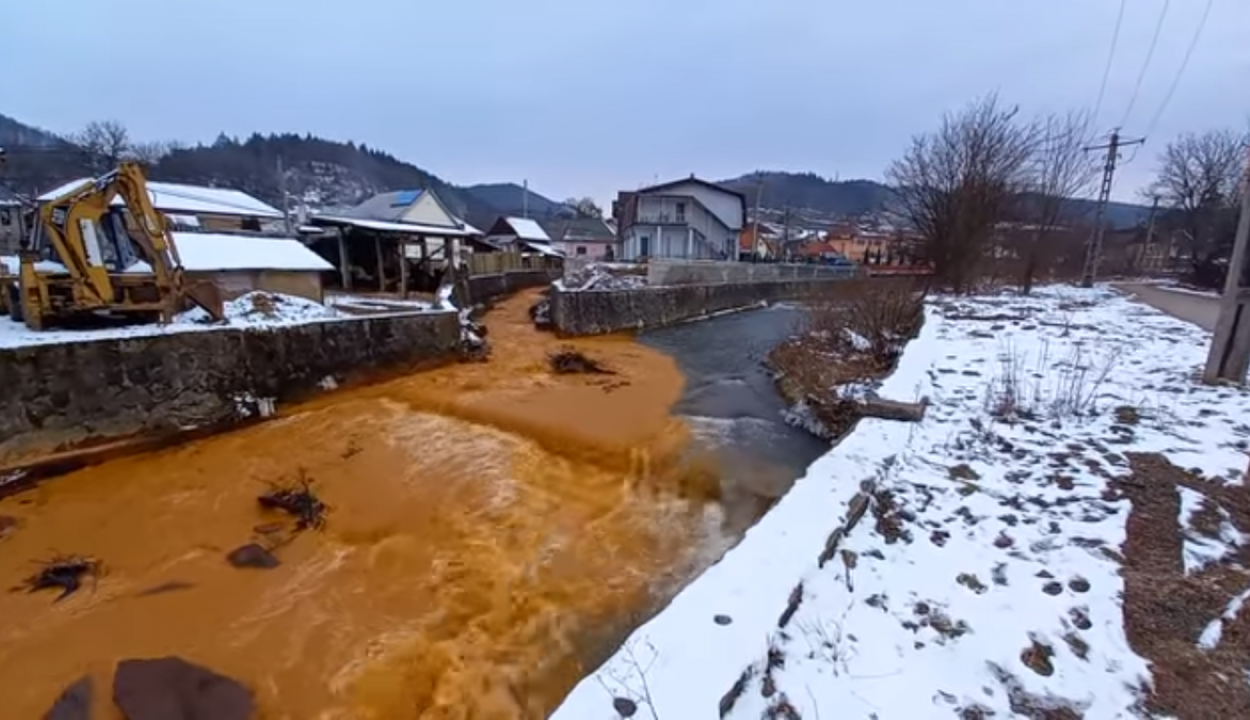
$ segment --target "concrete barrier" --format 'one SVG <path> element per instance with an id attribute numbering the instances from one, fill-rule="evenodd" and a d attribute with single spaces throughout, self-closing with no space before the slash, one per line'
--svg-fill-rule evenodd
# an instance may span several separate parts
<path id="1" fill-rule="evenodd" d="M 469 291 L 472 302 L 483 302 L 501 297 L 522 289 L 547 286 L 554 278 L 560 276 L 539 268 L 538 270 L 517 270 L 496 274 L 474 275 L 469 278 Z"/>
<path id="2" fill-rule="evenodd" d="M 648 261 L 647 274 L 648 284 L 654 286 L 668 286 L 702 284 L 763 282 L 812 279 L 844 279 L 856 276 L 855 266 L 837 266 L 814 264 L 786 263 L 761 263 L 654 258 Z"/>
<path id="3" fill-rule="evenodd" d="M 261 330 L 225 328 L 184 333 L 30 346 L 0 350 L 0 469 L 19 466 L 54 452 L 94 447 L 127 438 L 158 436 L 241 421 L 273 410 L 274 406 L 367 374 L 394 371 L 456 357 L 460 331 L 456 313 L 438 313 L 377 315 Z"/>
<path id="4" fill-rule="evenodd" d="M 564 336 L 590 335 L 660 327 L 725 311 L 744 308 L 764 302 L 795 300 L 827 296 L 832 293 L 855 293 L 865 280 L 841 280 L 827 279 L 767 282 L 729 283 L 646 288 L 611 291 L 556 291 L 551 294 L 551 317 L 557 332 Z"/>

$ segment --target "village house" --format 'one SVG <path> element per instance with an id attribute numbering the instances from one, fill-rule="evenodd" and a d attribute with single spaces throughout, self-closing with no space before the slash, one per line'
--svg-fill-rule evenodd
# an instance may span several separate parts
<path id="1" fill-rule="evenodd" d="M 296 296 L 318 301 L 322 301 L 324 273 L 334 268 L 297 239 L 274 235 L 285 227 L 283 212 L 239 190 L 148 181 L 147 186 L 152 204 L 167 220 L 181 266 L 189 283 L 212 284 L 223 302 L 257 290 Z M 48 202 L 64 195 L 89 179 L 80 179 L 60 186 L 39 196 L 38 202 Z M 125 223 L 131 236 L 138 231 L 133 218 L 126 212 Z M 144 271 L 146 263 L 139 261 L 128 264 L 127 272 Z M 124 208 L 124 200 L 119 197 L 112 201 L 113 207 Z"/>
<path id="2" fill-rule="evenodd" d="M 500 216 L 485 233 L 485 242 L 501 250 L 517 253 L 524 259 L 524 267 L 553 269 L 561 266 L 563 255 L 562 251 L 553 246 L 551 238 L 538 222 L 532 219 Z"/>
<path id="3" fill-rule="evenodd" d="M 594 260 L 614 260 L 619 253 L 615 248 L 616 238 L 614 231 L 599 217 L 577 217 L 575 218 L 560 218 L 546 221 L 542 224 L 551 242 L 552 248 L 568 257 L 582 257 Z"/>
<path id="4" fill-rule="evenodd" d="M 781 235 L 767 223 L 761 223 L 757 225 L 752 223 L 743 228 L 739 236 L 738 251 L 738 259 L 744 261 L 775 261 L 781 259 Z"/>
<path id="5" fill-rule="evenodd" d="M 613 205 L 613 218 L 617 221 L 621 259 L 628 261 L 657 258 L 737 260 L 741 232 L 746 225 L 746 199 L 742 194 L 692 176 L 688 178 L 619 194 Z"/>
<path id="6" fill-rule="evenodd" d="M 25 233 L 25 218 L 22 204 L 17 196 L 5 187 L 0 186 L 0 255 L 13 255 L 17 253 Z"/>
<path id="7" fill-rule="evenodd" d="M 324 277 L 335 268 L 295 238 L 188 232 L 174 232 L 173 236 L 188 283 L 207 282 L 213 284 L 222 301 L 228 301 L 246 293 L 259 290 L 304 298 L 318 302 L 324 302 Z"/>
<path id="8" fill-rule="evenodd" d="M 309 225 L 323 228 L 326 232 L 312 240 L 312 248 L 339 268 L 338 284 L 342 289 L 367 288 L 383 292 L 397 291 L 404 295 L 410 290 L 433 290 L 450 257 L 468 257 L 474 252 L 489 252 L 492 248 L 481 241 L 481 232 L 453 214 L 432 189 L 391 191 L 377 194 L 352 207 L 330 213 L 318 213 L 307 220 Z"/>
<path id="9" fill-rule="evenodd" d="M 225 188 L 213 188 L 165 182 L 149 181 L 147 185 L 153 207 L 165 215 L 172 228 L 179 230 L 215 232 L 283 232 L 284 216 L 281 211 L 242 191 Z M 59 198 L 92 178 L 80 178 L 57 187 L 39 196 L 38 201 L 43 202 Z M 112 203 L 117 206 L 123 206 L 123 200 L 119 196 Z"/>

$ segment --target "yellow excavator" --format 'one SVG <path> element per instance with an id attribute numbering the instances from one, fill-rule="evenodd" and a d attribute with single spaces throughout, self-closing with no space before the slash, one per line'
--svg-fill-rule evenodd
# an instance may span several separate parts
<path id="1" fill-rule="evenodd" d="M 35 330 L 101 316 L 125 316 L 134 320 L 168 323 L 189 299 L 205 308 L 215 319 L 221 316 L 221 299 L 212 284 L 187 286 L 176 247 L 163 216 L 153 207 L 142 169 L 137 163 L 123 162 L 114 171 L 84 182 L 41 204 L 31 235 L 19 254 L 20 264 L 17 282 L 7 282 L 9 314 Z M 120 196 L 132 220 L 128 224 L 111 202 Z"/>

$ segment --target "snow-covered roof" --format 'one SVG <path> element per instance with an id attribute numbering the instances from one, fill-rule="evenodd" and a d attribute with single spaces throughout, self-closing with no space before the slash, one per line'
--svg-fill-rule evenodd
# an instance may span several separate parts
<path id="1" fill-rule="evenodd" d="M 276 238 L 215 233 L 173 232 L 173 236 L 184 269 L 189 271 L 255 270 L 326 271 L 334 269 L 332 265 L 297 240 L 289 238 Z"/>
<path id="2" fill-rule="evenodd" d="M 243 216 L 267 218 L 283 218 L 282 212 L 258 199 L 239 190 L 207 187 L 151 181 L 146 184 L 154 207 L 163 212 Z M 53 200 L 92 180 L 91 178 L 79 178 L 40 195 L 38 200 L 42 202 Z M 111 203 L 120 206 L 123 202 L 119 196 Z"/>
<path id="3" fill-rule="evenodd" d="M 308 221 L 313 224 L 320 222 L 328 224 L 348 225 L 365 229 L 370 229 L 388 232 L 396 232 L 446 237 L 465 237 L 475 234 L 479 234 L 476 229 L 466 225 L 464 229 L 458 229 L 432 225 L 381 221 L 339 216 L 315 215 Z"/>
<path id="4" fill-rule="evenodd" d="M 538 223 L 532 219 L 512 217 L 507 217 L 506 221 L 516 234 L 518 239 L 523 240 L 550 243 L 550 238 Z"/>
<path id="5" fill-rule="evenodd" d="M 462 225 L 466 233 L 475 236 L 483 236 L 484 234 L 480 229 L 467 222 L 463 218 L 453 217 L 455 221 Z"/>
<path id="6" fill-rule="evenodd" d="M 563 253 L 551 247 L 550 245 L 539 242 L 528 242 L 522 241 L 522 245 L 526 248 L 546 256 L 557 257 L 564 257 Z"/>

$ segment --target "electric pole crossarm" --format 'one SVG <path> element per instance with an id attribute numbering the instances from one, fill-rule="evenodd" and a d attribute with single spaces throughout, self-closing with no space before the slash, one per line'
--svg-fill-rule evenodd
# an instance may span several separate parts
<path id="1" fill-rule="evenodd" d="M 1095 215 L 1093 235 L 1087 244 L 1085 261 L 1082 274 L 1082 287 L 1091 287 L 1096 279 L 1101 260 L 1105 228 L 1104 219 L 1112 188 L 1120 147 L 1144 143 L 1146 138 L 1123 140 L 1117 131 L 1112 131 L 1108 144 L 1085 147 L 1085 151 L 1103 150 L 1107 152 Z"/>

